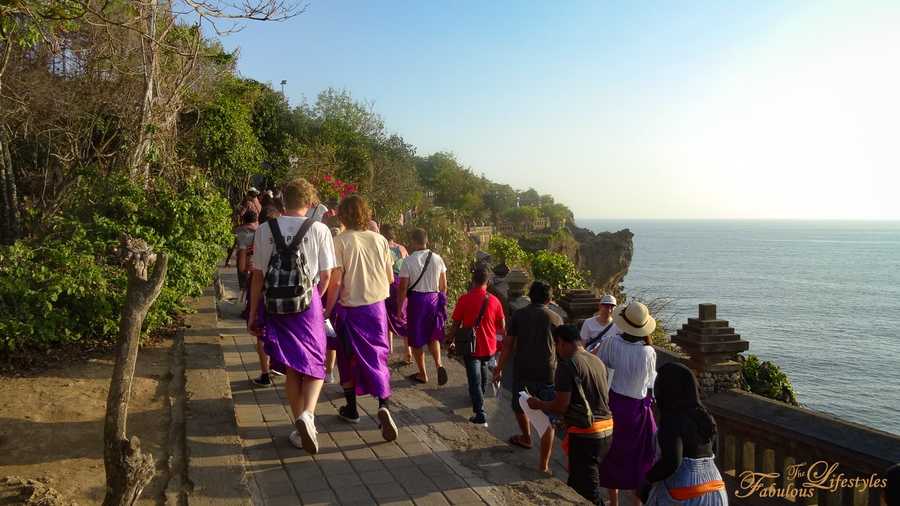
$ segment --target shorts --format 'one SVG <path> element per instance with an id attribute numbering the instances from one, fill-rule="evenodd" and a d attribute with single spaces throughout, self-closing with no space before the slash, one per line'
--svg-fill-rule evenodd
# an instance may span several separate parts
<path id="1" fill-rule="evenodd" d="M 552 401 L 555 397 L 555 390 L 554 385 L 541 381 L 515 380 L 512 392 L 512 408 L 515 413 L 521 413 L 523 412 L 519 403 L 519 391 L 527 390 L 532 395 L 543 401 Z"/>

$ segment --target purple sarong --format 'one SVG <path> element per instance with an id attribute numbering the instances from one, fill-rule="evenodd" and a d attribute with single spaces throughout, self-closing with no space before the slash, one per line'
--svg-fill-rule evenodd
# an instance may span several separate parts
<path id="1" fill-rule="evenodd" d="M 656 425 L 651 408 L 651 400 L 649 395 L 643 399 L 635 399 L 609 390 L 609 405 L 614 421 L 612 440 L 609 450 L 599 468 L 599 479 L 601 487 L 613 489 L 636 490 L 645 483 L 645 475 L 653 465 L 656 457 L 656 448 L 655 443 Z"/>
<path id="2" fill-rule="evenodd" d="M 447 318 L 446 309 L 446 296 L 441 292 L 419 292 L 413 291 L 409 294 L 407 312 L 408 318 L 407 323 L 408 339 L 409 347 L 420 348 L 427 345 L 432 341 L 444 341 L 444 326 Z"/>
<path id="3" fill-rule="evenodd" d="M 404 301 L 404 307 L 399 318 L 397 315 L 397 290 L 399 286 L 399 277 L 395 276 L 394 281 L 390 286 L 389 298 L 385 300 L 385 304 L 388 316 L 389 330 L 399 336 L 407 336 L 407 322 L 406 318 L 407 314 L 408 306 L 406 301 Z"/>
<path id="4" fill-rule="evenodd" d="M 288 367 L 302 374 L 318 379 L 324 379 L 326 369 L 324 364 L 326 345 L 323 310 L 317 288 L 314 287 L 310 306 L 301 313 L 281 315 L 269 315 L 265 313 L 264 304 L 261 304 L 259 322 L 263 329 L 262 338 L 265 352 L 270 358 L 270 368 L 284 374 Z"/>
<path id="5" fill-rule="evenodd" d="M 341 307 L 338 311 L 338 323 L 336 329 L 338 335 L 337 352 L 337 363 L 342 383 L 353 382 L 356 387 L 357 395 L 369 394 L 377 398 L 383 399 L 391 396 L 390 379 L 390 371 L 387 364 L 389 352 L 387 326 L 387 314 L 384 302 L 382 301 L 369 305 L 354 307 Z"/>

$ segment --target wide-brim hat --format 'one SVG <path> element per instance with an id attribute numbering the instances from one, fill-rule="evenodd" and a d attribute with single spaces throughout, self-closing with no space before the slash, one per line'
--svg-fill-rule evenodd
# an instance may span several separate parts
<path id="1" fill-rule="evenodd" d="M 651 316 L 648 308 L 644 304 L 635 301 L 614 308 L 613 313 L 613 321 L 620 330 L 632 336 L 641 337 L 649 336 L 656 328 L 656 320 Z"/>

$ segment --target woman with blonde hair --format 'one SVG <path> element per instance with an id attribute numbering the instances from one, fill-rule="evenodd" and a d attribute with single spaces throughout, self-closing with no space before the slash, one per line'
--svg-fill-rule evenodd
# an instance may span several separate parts
<path id="1" fill-rule="evenodd" d="M 393 278 L 393 261 L 387 240 L 383 236 L 367 229 L 372 214 L 365 200 L 356 194 L 342 199 L 338 209 L 338 217 L 347 229 L 334 239 L 335 267 L 332 272 L 326 308 L 326 319 L 336 310 L 337 331 L 337 363 L 347 404 L 339 409 L 339 417 L 351 423 L 358 423 L 360 419 L 356 401 L 357 395 L 369 394 L 379 399 L 378 419 L 384 440 L 391 441 L 397 438 L 397 428 L 389 410 L 390 386 L 390 373 L 387 360 L 389 354 L 388 331 L 388 318 L 385 304 Z"/>

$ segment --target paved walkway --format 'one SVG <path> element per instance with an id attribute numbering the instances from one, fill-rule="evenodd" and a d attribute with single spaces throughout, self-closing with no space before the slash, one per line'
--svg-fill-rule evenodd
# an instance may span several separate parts
<path id="1" fill-rule="evenodd" d="M 536 472 L 537 453 L 513 449 L 486 430 L 466 422 L 471 410 L 466 390 L 464 368 L 454 361 L 446 361 L 451 380 L 445 387 L 412 385 L 404 376 L 413 370 L 395 365 L 392 380 L 392 411 L 399 428 L 398 440 L 385 443 L 373 417 L 378 401 L 367 396 L 359 398 L 362 420 L 358 425 L 347 424 L 337 417 L 337 408 L 345 403 L 339 385 L 325 385 L 315 414 L 320 450 L 315 457 L 293 447 L 287 439 L 293 428 L 281 377 L 274 387 L 257 387 L 250 380 L 260 373 L 254 338 L 244 331 L 237 304 L 227 300 L 237 287 L 233 272 L 221 271 L 226 295 L 219 305 L 219 324 L 225 360 L 253 503 L 263 505 L 328 504 L 541 504 L 581 502 L 579 496 L 557 479 Z M 498 416 L 510 408 L 493 409 L 493 401 L 488 406 L 494 415 L 491 429 L 509 431 L 502 438 L 513 433 L 508 420 L 501 424 Z M 566 476 L 557 463 L 555 476 Z"/>

